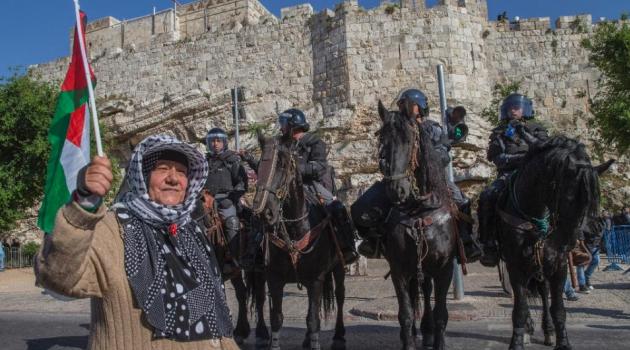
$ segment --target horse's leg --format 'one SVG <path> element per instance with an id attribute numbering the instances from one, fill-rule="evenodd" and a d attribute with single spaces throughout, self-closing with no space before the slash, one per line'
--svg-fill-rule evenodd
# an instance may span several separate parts
<path id="1" fill-rule="evenodd" d="M 435 274 L 434 282 L 435 284 L 435 303 L 433 311 L 434 323 L 434 349 L 442 350 L 446 348 L 445 339 L 445 332 L 448 321 L 447 298 L 453 275 L 453 260 L 451 259 L 449 263 L 443 268 Z"/>
<path id="2" fill-rule="evenodd" d="M 550 310 L 554 325 L 556 336 L 556 343 L 555 350 L 568 350 L 572 348 L 569 342 L 567 332 L 565 327 L 566 317 L 566 312 L 562 297 L 565 281 L 567 277 L 567 269 L 565 264 L 559 264 L 558 270 L 552 275 L 550 279 L 551 305 Z"/>
<path id="3" fill-rule="evenodd" d="M 303 348 L 308 348 L 312 350 L 320 350 L 321 348 L 319 339 L 320 331 L 320 321 L 319 314 L 323 290 L 323 281 L 317 279 L 310 282 L 306 285 L 308 297 L 308 309 L 306 321 L 307 325 L 307 330 L 303 344 Z"/>
<path id="4" fill-rule="evenodd" d="M 270 315 L 270 319 L 272 334 L 271 340 L 269 348 L 272 350 L 279 350 L 280 346 L 279 337 L 283 322 L 282 301 L 283 297 L 284 281 L 274 280 L 269 280 L 268 283 L 270 294 L 270 302 L 271 306 Z"/>
<path id="5" fill-rule="evenodd" d="M 550 346 L 553 345 L 552 337 L 554 334 L 554 328 L 549 308 L 549 286 L 547 281 L 542 281 L 538 286 L 538 291 L 540 295 L 542 302 L 542 328 L 544 335 L 544 345 Z"/>
<path id="6" fill-rule="evenodd" d="M 516 268 L 512 267 L 512 264 L 508 263 L 509 276 L 513 291 L 514 304 L 512 314 L 513 332 L 509 349 L 512 350 L 524 350 L 524 338 L 526 331 L 526 324 L 529 313 L 525 284 L 526 280 L 521 271 Z"/>
<path id="7" fill-rule="evenodd" d="M 344 317 L 345 286 L 345 269 L 341 264 L 337 264 L 333 271 L 333 275 L 335 284 L 335 294 L 337 309 L 337 315 L 335 329 L 335 333 L 333 339 L 332 350 L 342 350 L 346 348 Z"/>
<path id="8" fill-rule="evenodd" d="M 252 289 L 254 293 L 257 323 L 256 328 L 256 348 L 263 348 L 268 346 L 270 337 L 264 316 L 264 307 L 266 298 L 265 289 L 265 275 L 261 272 L 252 272 L 253 275 L 250 281 L 254 284 Z"/>
<path id="9" fill-rule="evenodd" d="M 235 342 L 240 345 L 243 344 L 244 340 L 249 336 L 250 332 L 250 328 L 247 316 L 247 289 L 240 275 L 239 277 L 232 278 L 231 282 L 235 289 L 236 298 L 238 303 L 238 312 L 237 323 L 233 333 Z"/>
<path id="10" fill-rule="evenodd" d="M 410 299 L 412 307 L 413 315 L 411 332 L 412 330 L 412 335 L 418 342 L 418 335 L 417 324 L 416 320 L 419 315 L 419 299 L 420 295 L 418 282 L 418 278 L 412 278 L 408 286 L 409 290 Z"/>
<path id="11" fill-rule="evenodd" d="M 421 322 L 422 344 L 424 348 L 432 348 L 434 343 L 434 324 L 432 308 L 431 303 L 431 297 L 433 288 L 432 279 L 426 276 L 422 284 L 422 289 L 424 304 L 423 309 L 423 314 Z"/>
<path id="12" fill-rule="evenodd" d="M 412 333 L 411 329 L 413 320 L 413 310 L 410 296 L 408 292 L 408 281 L 404 279 L 401 273 L 392 271 L 391 277 L 393 282 L 399 305 L 398 318 L 401 329 L 400 330 L 400 337 L 402 344 L 402 350 L 415 350 L 415 338 Z"/>

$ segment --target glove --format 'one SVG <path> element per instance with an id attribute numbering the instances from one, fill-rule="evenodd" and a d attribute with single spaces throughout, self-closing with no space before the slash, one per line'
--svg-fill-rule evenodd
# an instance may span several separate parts
<path id="1" fill-rule="evenodd" d="M 519 131 L 519 135 L 523 138 L 528 145 L 536 147 L 540 147 L 542 145 L 542 141 L 531 134 L 524 128 L 520 127 L 522 128 Z"/>

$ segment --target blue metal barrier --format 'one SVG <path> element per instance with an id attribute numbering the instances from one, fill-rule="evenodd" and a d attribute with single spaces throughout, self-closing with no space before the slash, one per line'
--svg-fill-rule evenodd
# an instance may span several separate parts
<path id="1" fill-rule="evenodd" d="M 617 264 L 621 263 L 630 264 L 630 225 L 616 225 L 618 226 L 613 226 L 611 230 L 605 230 L 603 239 L 605 243 L 607 258 L 610 264 L 603 271 L 620 271 L 623 269 Z"/>

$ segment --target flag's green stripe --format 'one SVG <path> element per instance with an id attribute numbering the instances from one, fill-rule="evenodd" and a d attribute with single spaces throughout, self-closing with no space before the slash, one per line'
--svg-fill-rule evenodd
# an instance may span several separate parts
<path id="1" fill-rule="evenodd" d="M 44 232 L 51 233 L 54 226 L 55 217 L 58 209 L 66 203 L 69 199 L 70 194 L 66 184 L 65 177 L 60 161 L 61 154 L 65 140 L 70 119 L 70 114 L 75 111 L 78 107 L 87 102 L 88 96 L 87 89 L 71 91 L 61 92 L 57 102 L 55 113 L 49 131 L 48 139 L 51 145 L 51 151 L 48 163 L 45 190 L 45 195 L 38 217 L 38 225 Z M 83 132 L 89 132 L 88 129 Z"/>

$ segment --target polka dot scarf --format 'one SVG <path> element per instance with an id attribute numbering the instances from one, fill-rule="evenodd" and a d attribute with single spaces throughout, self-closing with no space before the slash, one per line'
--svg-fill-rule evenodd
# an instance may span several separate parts
<path id="1" fill-rule="evenodd" d="M 207 164 L 203 155 L 191 146 L 169 136 L 160 135 L 147 138 L 136 147 L 129 166 L 128 175 L 130 190 L 115 207 L 118 220 L 122 227 L 125 252 L 125 270 L 138 306 L 142 309 L 147 321 L 153 328 L 154 338 L 168 338 L 180 341 L 191 341 L 232 336 L 232 324 L 221 277 L 212 248 L 201 230 L 190 217 L 194 202 L 207 177 Z M 188 174 L 189 184 L 184 202 L 176 206 L 161 205 L 149 200 L 145 180 L 146 171 L 142 172 L 143 156 L 162 151 L 176 151 L 185 155 L 188 161 Z M 144 162 L 145 166 L 154 162 Z"/>

